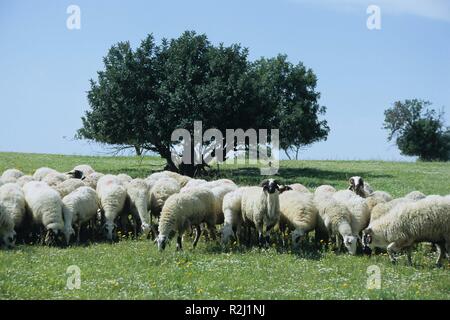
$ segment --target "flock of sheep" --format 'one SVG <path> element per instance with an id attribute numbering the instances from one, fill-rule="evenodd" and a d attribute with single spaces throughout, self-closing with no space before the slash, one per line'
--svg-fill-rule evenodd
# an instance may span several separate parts
<path id="1" fill-rule="evenodd" d="M 221 225 L 221 243 L 226 246 L 232 238 L 240 242 L 245 238 L 251 243 L 252 229 L 256 229 L 259 247 L 268 245 L 271 231 L 278 229 L 284 247 L 287 232 L 290 236 L 292 248 L 300 249 L 308 232 L 315 231 L 315 240 L 334 241 L 336 245 L 354 255 L 359 247 L 365 253 L 371 253 L 374 248 L 385 248 L 395 263 L 397 253 L 406 250 L 410 263 L 413 244 L 421 242 L 429 242 L 435 245 L 438 253 L 437 264 L 441 264 L 445 255 L 449 259 L 450 247 L 450 196 L 426 195 L 416 190 L 401 198 L 393 199 L 387 192 L 374 190 L 360 177 L 351 177 L 348 190 L 337 190 L 329 185 L 318 186 L 313 193 L 301 184 L 282 185 L 273 179 L 264 180 L 260 186 L 238 186 L 228 178 L 211 181 L 195 179 L 168 171 L 154 173 L 144 179 L 133 179 L 125 174 L 113 175 L 96 172 L 88 165 L 79 165 L 69 172 L 62 173 L 50 168 L 38 168 L 31 177 L 16 169 L 7 169 L 0 177 L 0 240 L 3 248 L 13 248 L 16 242 L 25 243 L 40 242 L 49 245 L 67 245 L 80 242 L 80 234 L 88 235 L 92 241 L 102 239 L 113 241 L 121 234 L 142 235 L 154 238 L 160 251 L 164 249 L 170 238 L 177 235 L 177 249 L 182 249 L 182 237 L 187 232 L 194 235 L 194 248 L 203 230 L 207 238 L 216 239 L 217 225 Z"/>

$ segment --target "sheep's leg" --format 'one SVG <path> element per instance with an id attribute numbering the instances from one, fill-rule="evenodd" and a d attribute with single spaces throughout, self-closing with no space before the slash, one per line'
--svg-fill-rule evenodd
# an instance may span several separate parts
<path id="1" fill-rule="evenodd" d="M 335 237 L 336 241 L 337 250 L 340 252 L 342 251 L 342 240 L 340 235 L 338 234 L 337 233 Z"/>
<path id="2" fill-rule="evenodd" d="M 246 228 L 247 246 L 250 247 L 251 245 L 251 228 L 252 227 L 248 226 Z"/>
<path id="3" fill-rule="evenodd" d="M 406 249 L 407 261 L 409 266 L 412 266 L 412 246 L 411 246 Z"/>
<path id="4" fill-rule="evenodd" d="M 77 245 L 81 244 L 80 243 L 80 235 L 81 229 L 81 225 L 80 223 L 77 227 Z"/>
<path id="5" fill-rule="evenodd" d="M 265 245 L 265 239 L 263 227 L 260 225 L 258 226 L 257 227 L 258 234 L 258 238 L 259 246 L 261 247 Z"/>
<path id="6" fill-rule="evenodd" d="M 182 236 L 180 235 L 178 235 L 177 240 L 177 251 L 181 251 L 182 249 Z"/>
<path id="7" fill-rule="evenodd" d="M 285 233 L 286 229 L 285 225 L 281 224 L 280 223 L 279 228 L 281 233 L 281 237 L 282 247 L 284 248 L 286 246 L 285 237 Z"/>
<path id="8" fill-rule="evenodd" d="M 441 267 L 442 265 L 442 261 L 444 257 L 445 251 L 445 250 L 442 243 L 434 243 L 435 247 L 438 254 L 437 260 L 436 261 L 436 265 L 437 267 Z"/>
<path id="9" fill-rule="evenodd" d="M 196 232 L 195 237 L 193 244 L 193 248 L 195 248 L 199 239 L 201 235 L 201 230 L 200 225 L 196 225 L 195 228 Z"/>

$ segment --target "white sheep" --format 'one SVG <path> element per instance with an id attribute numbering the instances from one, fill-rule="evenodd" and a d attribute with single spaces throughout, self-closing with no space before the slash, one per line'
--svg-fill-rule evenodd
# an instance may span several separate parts
<path id="1" fill-rule="evenodd" d="M 366 203 L 366 200 L 357 194 L 352 191 L 348 190 L 340 190 L 333 194 L 333 198 L 342 204 L 346 206 L 349 211 L 351 215 L 351 225 L 352 231 L 355 236 L 360 234 L 361 231 L 367 227 L 370 221 L 370 211 Z"/>
<path id="2" fill-rule="evenodd" d="M 134 179 L 126 185 L 127 194 L 129 199 L 130 209 L 131 213 L 135 220 L 140 222 L 140 225 L 144 233 L 149 233 L 151 226 L 151 217 L 148 209 L 149 201 L 149 196 L 148 187 L 144 179 Z"/>
<path id="3" fill-rule="evenodd" d="M 41 179 L 41 181 L 46 183 L 51 187 L 53 187 L 61 183 L 70 178 L 71 177 L 67 175 L 62 173 L 56 172 L 52 172 L 45 175 L 45 177 Z"/>
<path id="4" fill-rule="evenodd" d="M 224 196 L 228 193 L 236 189 L 237 189 L 237 185 L 232 181 L 228 179 L 221 179 L 192 185 L 191 182 L 195 179 L 191 179 L 180 191 L 182 193 L 189 192 L 197 188 L 206 188 L 210 190 L 214 195 L 215 201 L 214 211 L 216 215 L 216 224 L 222 224 L 224 221 L 224 215 L 222 209 L 222 205 Z"/>
<path id="5" fill-rule="evenodd" d="M 385 203 L 393 200 L 392 196 L 388 193 L 383 191 L 375 191 L 366 198 L 366 203 L 370 212 L 372 212 L 373 208 L 377 205 L 381 203 Z"/>
<path id="6" fill-rule="evenodd" d="M 195 248 L 201 233 L 200 226 L 202 223 L 206 223 L 211 235 L 215 237 L 215 224 L 214 203 L 214 197 L 211 191 L 203 188 L 199 188 L 187 193 L 177 193 L 170 196 L 165 203 L 161 213 L 159 224 L 159 234 L 156 240 L 159 250 L 163 250 L 171 235 L 177 233 L 177 249 L 182 250 L 182 239 L 184 232 L 194 226 L 197 231 L 193 246 Z"/>
<path id="7" fill-rule="evenodd" d="M 134 179 L 130 176 L 126 174 L 121 173 L 117 175 L 117 177 L 124 186 L 133 180 Z"/>
<path id="8" fill-rule="evenodd" d="M 46 232 L 44 243 L 49 245 L 55 243 L 63 243 L 64 237 L 63 231 L 64 229 L 64 222 L 62 212 L 62 201 L 57 191 L 56 191 L 43 182 L 36 181 L 32 181 L 25 184 L 23 188 L 27 207 L 33 219 L 33 223 L 41 228 L 45 228 Z"/>
<path id="9" fill-rule="evenodd" d="M 61 198 L 63 198 L 67 195 L 81 187 L 82 187 L 86 186 L 84 182 L 82 180 L 74 178 L 70 178 L 52 187 L 54 189 L 60 194 Z"/>
<path id="10" fill-rule="evenodd" d="M 241 187 L 237 189 L 226 194 L 223 199 L 222 206 L 222 211 L 224 215 L 224 224 L 222 232 L 222 242 L 225 246 L 229 242 L 231 237 L 234 236 L 238 242 L 242 220 L 241 204 L 242 194 L 244 190 L 249 187 Z"/>
<path id="11" fill-rule="evenodd" d="M 22 187 L 27 183 L 31 181 L 34 181 L 33 177 L 29 175 L 25 175 L 17 179 L 16 183 Z"/>
<path id="12" fill-rule="evenodd" d="M 111 175 L 105 175 L 99 179 L 96 189 L 103 215 L 105 221 L 102 227 L 105 229 L 107 240 L 112 241 L 113 239 L 113 234 L 117 226 L 115 222 L 118 217 L 122 214 L 127 196 L 126 190 L 117 176 Z"/>
<path id="13" fill-rule="evenodd" d="M 41 167 L 35 171 L 33 175 L 33 179 L 36 181 L 41 181 L 47 175 L 51 173 L 60 173 L 54 169 L 46 167 Z"/>
<path id="14" fill-rule="evenodd" d="M 94 189 L 95 191 L 99 179 L 105 175 L 103 173 L 95 172 L 94 172 L 82 178 L 82 181 L 88 186 Z"/>
<path id="15" fill-rule="evenodd" d="M 63 214 L 65 223 L 64 232 L 67 244 L 69 244 L 71 235 L 75 234 L 73 226 L 76 226 L 77 232 L 77 241 L 79 244 L 80 238 L 80 232 L 82 225 L 91 222 L 92 226 L 95 225 L 95 221 L 97 216 L 98 207 L 98 198 L 95 190 L 86 186 L 82 186 L 64 197 L 62 200 L 63 206 Z"/>
<path id="16" fill-rule="evenodd" d="M 239 231 L 241 225 L 256 228 L 258 233 L 258 241 L 260 245 L 267 244 L 269 236 L 265 237 L 265 233 L 275 226 L 279 221 L 280 214 L 279 209 L 279 183 L 273 179 L 269 179 L 263 181 L 259 187 L 246 187 L 238 188 L 236 193 L 233 193 L 232 198 L 227 198 L 227 202 L 223 201 L 223 211 L 226 216 L 223 235 L 223 239 L 224 245 L 228 241 L 230 236 L 234 230 Z M 230 200 L 235 203 L 228 203 Z M 241 205 L 236 207 L 237 203 Z"/>
<path id="17" fill-rule="evenodd" d="M 365 198 L 374 192 L 370 185 L 366 182 L 359 176 L 354 176 L 349 179 L 349 185 L 348 189 L 352 191 L 358 195 L 364 198 Z"/>
<path id="18" fill-rule="evenodd" d="M 318 212 L 314 204 L 314 198 L 312 194 L 299 191 L 292 190 L 284 192 L 279 196 L 280 208 L 280 223 L 279 221 L 280 230 L 283 234 L 287 228 L 292 230 L 292 243 L 294 248 L 298 248 L 303 238 L 312 230 L 316 229 Z"/>
<path id="19" fill-rule="evenodd" d="M 380 203 L 373 207 L 371 211 L 371 215 L 369 225 L 374 221 L 375 221 L 386 214 L 393 208 L 399 204 L 401 203 L 408 202 L 414 202 L 414 200 L 407 198 L 398 198 L 388 202 L 382 203 Z"/>
<path id="20" fill-rule="evenodd" d="M 16 233 L 15 228 L 21 226 L 25 218 L 26 210 L 25 196 L 20 186 L 15 183 L 8 183 L 0 186 L 0 237 L 1 245 L 5 246 L 9 248 L 13 247 L 15 243 Z"/>
<path id="21" fill-rule="evenodd" d="M 293 183 L 295 184 L 290 184 L 289 186 L 292 190 L 300 192 L 309 193 L 311 193 L 309 189 L 303 185 L 299 183 Z"/>
<path id="22" fill-rule="evenodd" d="M 427 196 L 426 195 L 419 191 L 413 191 L 404 196 L 405 199 L 415 200 L 414 201 L 423 199 Z"/>
<path id="23" fill-rule="evenodd" d="M 172 195 L 180 191 L 180 185 L 175 179 L 171 178 L 164 178 L 157 180 L 153 186 L 150 191 L 150 196 L 149 200 L 150 208 L 151 215 L 155 217 L 159 217 L 164 204 L 167 199 Z"/>
<path id="24" fill-rule="evenodd" d="M 450 252 L 450 199 L 439 196 L 431 196 L 420 200 L 405 202 L 396 206 L 385 215 L 370 224 L 368 228 L 363 231 L 363 243 L 366 248 L 383 247 L 387 248 L 391 261 L 396 263 L 395 253 L 399 252 L 404 249 L 407 249 L 408 257 L 408 261 L 411 265 L 411 248 L 414 243 L 423 242 L 431 242 L 439 245 L 445 242 L 445 251 Z M 444 250 L 440 250 L 436 263 L 440 266 L 443 256 Z"/>
<path id="25" fill-rule="evenodd" d="M 335 193 L 337 190 L 333 187 L 330 185 L 321 185 L 315 189 L 314 196 L 316 197 L 320 197 L 324 196 L 331 197 L 333 193 Z"/>
<path id="26" fill-rule="evenodd" d="M 181 188 L 185 186 L 191 179 L 190 177 L 173 172 L 169 171 L 164 171 L 162 172 L 174 179 L 179 183 L 180 187 Z"/>
<path id="27" fill-rule="evenodd" d="M 318 212 L 318 218 L 316 231 L 316 235 L 318 238 L 321 234 L 325 234 L 329 237 L 336 239 L 337 248 L 341 248 L 342 242 L 351 255 L 356 254 L 356 249 L 358 237 L 353 233 L 351 225 L 351 214 L 345 205 L 340 203 L 335 199 L 333 197 L 332 189 L 327 187 L 321 188 L 319 186 L 314 195 L 314 204 Z"/>
<path id="28" fill-rule="evenodd" d="M 0 178 L 4 183 L 7 183 L 16 182 L 17 180 L 18 179 L 24 175 L 25 174 L 21 171 L 17 169 L 9 169 L 5 170 Z"/>

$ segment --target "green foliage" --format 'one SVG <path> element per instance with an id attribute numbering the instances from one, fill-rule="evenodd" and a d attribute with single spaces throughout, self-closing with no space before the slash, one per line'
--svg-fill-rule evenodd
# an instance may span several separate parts
<path id="1" fill-rule="evenodd" d="M 412 156 L 419 156 L 420 160 L 429 161 L 433 160 L 448 161 L 450 158 L 450 132 L 449 128 L 445 128 L 443 121 L 443 113 L 437 113 L 434 109 L 429 109 L 431 102 L 414 99 L 395 102 L 393 107 L 385 111 L 385 117 L 384 128 L 389 130 L 388 140 L 396 139 L 396 142 L 402 154 Z"/>
<path id="2" fill-rule="evenodd" d="M 279 128 L 282 148 L 305 145 L 326 138 L 329 129 L 325 120 L 319 121 L 317 116 L 325 113 L 325 108 L 318 105 L 319 94 L 315 90 L 317 80 L 312 70 L 306 68 L 300 63 L 294 66 L 287 61 L 287 57 L 281 55 L 273 59 L 261 59 L 253 63 L 248 61 L 248 51 L 237 44 L 226 46 L 222 44 L 215 46 L 210 43 L 205 35 L 199 35 L 194 32 L 184 32 L 178 39 L 163 39 L 160 45 L 156 45 L 151 34 L 133 52 L 128 42 L 118 43 L 111 48 L 104 60 L 104 70 L 98 72 L 98 81 L 91 80 L 91 88 L 88 94 L 90 109 L 83 118 L 83 126 L 78 132 L 78 137 L 102 143 L 148 150 L 158 153 L 167 160 L 169 169 L 176 169 L 171 160 L 170 153 L 176 143 L 171 140 L 171 133 L 178 128 L 188 129 L 193 135 L 193 121 L 202 121 L 204 129 L 217 128 L 225 135 L 225 129 L 242 129 Z M 234 144 L 234 141 L 225 141 L 225 136 L 222 145 Z"/>

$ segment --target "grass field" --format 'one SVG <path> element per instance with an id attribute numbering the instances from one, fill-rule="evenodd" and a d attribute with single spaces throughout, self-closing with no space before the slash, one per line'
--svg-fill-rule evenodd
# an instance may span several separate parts
<path id="1" fill-rule="evenodd" d="M 61 249 L 33 245 L 19 246 L 14 250 L 0 252 L 0 299 L 251 299 L 450 299 L 450 264 L 440 269 L 434 267 L 434 253 L 423 244 L 413 256 L 413 266 L 406 266 L 406 258 L 401 257 L 398 265 L 391 265 L 387 256 L 383 255 L 369 257 L 337 254 L 326 248 L 314 249 L 312 245 L 302 253 L 295 253 L 273 247 L 267 250 L 239 248 L 224 251 L 217 243 L 201 241 L 194 251 L 187 242 L 183 252 L 175 252 L 175 242 L 160 254 L 152 242 L 144 240 L 124 240 L 112 245 L 103 243 L 88 246 L 72 247 Z M 321 184 L 330 184 L 338 188 L 345 188 L 348 178 L 353 175 L 362 175 L 375 189 L 388 191 L 394 196 L 401 196 L 413 190 L 419 190 L 428 194 L 450 194 L 450 163 L 398 163 L 371 161 L 282 161 L 279 173 L 282 182 L 300 182 L 311 188 Z M 30 154 L 0 153 L 0 172 L 13 166 L 29 174 L 41 166 L 49 166 L 61 171 L 67 171 L 77 164 L 88 163 L 100 172 L 117 174 L 123 172 L 135 177 L 143 177 L 162 168 L 163 162 L 157 158 L 147 157 L 143 159 L 126 157 L 85 157 Z M 258 169 L 253 167 L 225 166 L 220 169 L 219 176 L 231 178 L 239 184 L 257 184 L 261 179 Z M 68 277 L 67 268 L 73 264 L 81 269 L 81 289 L 68 290 L 66 286 Z M 381 272 L 381 289 L 367 289 L 368 266 L 377 265 Z"/>

